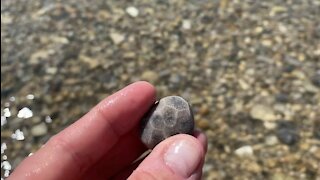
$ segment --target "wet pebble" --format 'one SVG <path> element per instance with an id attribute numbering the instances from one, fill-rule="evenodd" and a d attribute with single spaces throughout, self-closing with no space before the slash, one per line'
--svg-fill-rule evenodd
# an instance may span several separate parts
<path id="1" fill-rule="evenodd" d="M 48 129 L 45 123 L 40 123 L 40 124 L 33 126 L 31 130 L 31 134 L 36 137 L 45 135 L 47 133 Z"/>
<path id="2" fill-rule="evenodd" d="M 201 129 L 206 129 L 210 128 L 210 124 L 208 120 L 201 119 L 197 122 L 197 126 Z"/>
<path id="3" fill-rule="evenodd" d="M 139 10 L 135 7 L 131 6 L 126 8 L 126 12 L 132 17 L 137 17 L 139 14 Z"/>
<path id="4" fill-rule="evenodd" d="M 299 140 L 299 135 L 296 130 L 295 128 L 285 127 L 280 127 L 279 129 L 278 127 L 276 134 L 278 138 L 280 141 L 281 142 L 288 145 L 292 145 L 296 144 Z"/>
<path id="5" fill-rule="evenodd" d="M 237 156 L 242 157 L 249 157 L 253 156 L 253 149 L 250 145 L 247 145 L 243 146 L 235 150 L 234 152 Z"/>
<path id="6" fill-rule="evenodd" d="M 278 140 L 276 136 L 272 135 L 268 136 L 267 136 L 265 140 L 265 143 L 270 146 L 276 145 L 278 142 Z"/>
<path id="7" fill-rule="evenodd" d="M 19 111 L 17 115 L 18 118 L 22 118 L 26 119 L 32 117 L 33 115 L 33 113 L 29 108 L 25 107 L 20 110 Z"/>
<path id="8" fill-rule="evenodd" d="M 115 44 L 117 45 L 124 41 L 125 37 L 123 34 L 115 32 L 111 33 L 110 32 L 110 37 L 114 43 Z"/>
<path id="9" fill-rule="evenodd" d="M 272 121 L 276 120 L 276 117 L 272 108 L 268 106 L 264 105 L 256 105 L 251 108 L 250 114 L 252 118 L 257 119 L 264 121 Z"/>
<path id="10" fill-rule="evenodd" d="M 141 76 L 142 80 L 145 80 L 151 82 L 155 82 L 157 81 L 159 77 L 157 73 L 153 71 L 147 70 L 146 72 L 145 70 Z"/>
<path id="11" fill-rule="evenodd" d="M 275 98 L 277 102 L 282 103 L 288 103 L 289 102 L 289 98 L 288 94 L 280 93 L 276 95 Z"/>
<path id="12" fill-rule="evenodd" d="M 311 80 L 314 85 L 318 87 L 320 87 L 320 74 L 316 74 L 318 75 L 313 76 Z"/>
<path id="13" fill-rule="evenodd" d="M 141 125 L 141 139 L 144 144 L 150 149 L 154 148 L 155 146 L 163 140 L 171 136 L 178 134 L 192 134 L 194 130 L 194 120 L 193 113 L 190 106 L 187 101 L 182 98 L 178 96 L 168 96 L 163 98 L 157 103 L 153 106 L 143 119 Z"/>

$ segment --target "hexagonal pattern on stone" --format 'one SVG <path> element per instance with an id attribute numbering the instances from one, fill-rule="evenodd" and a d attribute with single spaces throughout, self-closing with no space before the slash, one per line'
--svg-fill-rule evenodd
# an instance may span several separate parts
<path id="1" fill-rule="evenodd" d="M 169 96 L 164 98 L 163 98 L 153 106 L 143 119 L 141 125 L 141 140 L 147 147 L 151 149 L 155 147 L 159 143 L 163 140 L 171 136 L 178 134 L 192 134 L 194 130 L 194 120 L 192 111 L 190 106 L 187 101 L 182 98 L 178 96 Z"/>

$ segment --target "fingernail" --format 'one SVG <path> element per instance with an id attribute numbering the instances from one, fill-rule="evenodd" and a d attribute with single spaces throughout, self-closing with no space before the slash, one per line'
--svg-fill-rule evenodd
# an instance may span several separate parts
<path id="1" fill-rule="evenodd" d="M 164 156 L 164 160 L 167 166 L 168 166 L 177 174 L 178 174 L 183 177 L 189 177 L 196 169 L 201 160 L 201 153 L 199 149 L 195 145 L 190 142 L 185 140 L 181 140 L 170 145 L 167 151 Z"/>

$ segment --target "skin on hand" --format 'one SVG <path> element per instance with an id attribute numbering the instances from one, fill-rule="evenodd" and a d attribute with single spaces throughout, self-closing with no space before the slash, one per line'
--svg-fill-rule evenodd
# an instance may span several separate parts
<path id="1" fill-rule="evenodd" d="M 139 136 L 139 121 L 155 101 L 156 97 L 155 88 L 150 84 L 146 82 L 137 82 L 128 86 L 103 100 L 89 112 L 77 121 L 58 134 L 52 137 L 44 146 L 31 156 L 26 158 L 14 171 L 8 179 L 74 179 L 124 179 L 129 177 L 129 179 L 162 179 L 170 177 L 177 179 L 200 179 L 207 144 L 206 137 L 201 133 L 196 133 L 195 137 L 187 135 L 177 135 L 169 138 L 157 145 L 150 155 L 141 162 L 132 163 L 144 152 L 146 151 L 146 147 L 141 143 Z M 179 157 L 181 161 L 175 161 L 175 157 Z"/>

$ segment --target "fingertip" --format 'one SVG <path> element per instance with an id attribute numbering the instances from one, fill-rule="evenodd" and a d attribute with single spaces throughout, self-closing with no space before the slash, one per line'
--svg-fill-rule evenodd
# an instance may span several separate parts
<path id="1" fill-rule="evenodd" d="M 156 90 L 154 86 L 150 83 L 146 81 L 138 81 L 136 82 L 135 82 L 129 85 L 130 86 L 136 87 L 140 89 L 142 89 L 150 93 L 154 98 L 155 100 L 156 94 Z"/>
<path id="2" fill-rule="evenodd" d="M 165 152 L 164 157 L 165 164 L 174 172 L 180 176 L 181 177 L 185 178 L 189 178 L 194 174 L 199 174 L 199 168 L 202 169 L 203 164 L 205 156 L 205 150 L 203 145 L 201 141 L 195 137 L 190 135 L 185 134 L 181 134 L 172 137 L 171 140 L 172 141 Z M 204 138 L 200 135 L 200 139 Z"/>
<path id="3" fill-rule="evenodd" d="M 199 167 L 202 168 L 204 159 L 205 153 L 202 143 L 196 138 L 190 135 L 183 134 L 179 134 L 171 137 L 163 141 L 154 148 L 151 153 L 139 166 L 134 174 L 144 173 L 147 172 L 151 174 L 155 174 L 160 177 L 176 177 L 180 179 L 183 178 L 188 178 L 199 171 Z"/>
<path id="4" fill-rule="evenodd" d="M 148 86 L 151 88 L 154 88 L 154 86 L 150 83 L 146 81 L 137 81 L 131 84 L 137 85 Z"/>
<path id="5" fill-rule="evenodd" d="M 200 158 L 204 158 L 205 154 L 205 148 L 204 148 L 206 145 L 206 136 L 202 133 L 201 132 L 196 136 L 194 136 L 186 134 L 178 134 L 168 138 L 160 143 L 159 145 L 163 143 L 163 144 L 167 144 L 162 146 L 169 146 L 172 144 L 179 142 L 184 141 L 188 142 L 189 145 L 201 152 L 198 154 L 202 157 Z"/>
<path id="6" fill-rule="evenodd" d="M 202 149 L 202 142 L 201 142 L 203 138 L 204 138 L 202 133 L 200 131 L 200 133 L 196 135 L 198 136 L 194 136 L 187 134 L 178 134 L 170 137 L 160 143 L 161 145 L 161 143 L 165 143 L 170 144 L 174 142 L 184 140 L 189 142 L 195 146 L 200 149 Z"/>

